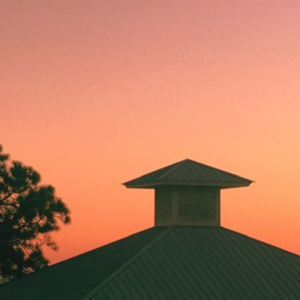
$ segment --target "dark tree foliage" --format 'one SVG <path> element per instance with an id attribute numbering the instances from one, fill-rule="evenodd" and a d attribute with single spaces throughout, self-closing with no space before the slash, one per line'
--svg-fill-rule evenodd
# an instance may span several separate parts
<path id="1" fill-rule="evenodd" d="M 49 262 L 44 256 L 42 249 L 44 245 L 56 250 L 57 248 L 56 244 L 51 237 L 50 233 L 59 230 L 59 223 L 67 224 L 70 223 L 70 212 L 62 200 L 56 197 L 54 188 L 49 185 L 39 185 L 40 180 L 40 176 L 33 168 L 25 166 L 20 161 L 11 161 L 8 154 L 4 154 L 0 144 L 0 276 L 10 279 L 39 270 L 47 266 Z"/>

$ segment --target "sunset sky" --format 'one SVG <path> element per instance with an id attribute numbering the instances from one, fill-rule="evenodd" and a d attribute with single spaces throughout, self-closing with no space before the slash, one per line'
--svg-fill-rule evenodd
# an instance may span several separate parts
<path id="1" fill-rule="evenodd" d="M 0 0 L 0 86 L 1 122 L 0 143 L 11 157 L 33 167 L 41 174 L 43 183 L 55 186 L 56 192 L 72 211 L 72 224 L 61 229 L 54 237 L 60 248 L 58 252 L 45 251 L 52 263 L 62 260 L 153 226 L 154 194 L 152 190 L 127 190 L 121 183 L 172 163 L 189 158 L 256 181 L 249 187 L 221 191 L 221 221 L 223 226 L 290 251 L 300 254 L 300 17 L 300 1 L 267 0 L 255 1 L 230 0 L 226 1 L 178 0 L 152 1 L 124 0 L 46 0 L 32 1 Z"/>

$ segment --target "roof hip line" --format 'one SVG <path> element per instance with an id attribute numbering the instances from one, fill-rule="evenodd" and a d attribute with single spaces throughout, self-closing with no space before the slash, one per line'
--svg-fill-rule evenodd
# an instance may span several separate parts
<path id="1" fill-rule="evenodd" d="M 157 180 L 160 180 L 166 177 L 173 172 L 179 168 L 183 166 L 182 165 L 186 163 L 187 161 L 187 159 L 186 159 L 182 161 L 181 161 L 176 164 L 170 169 L 158 178 Z"/>
<path id="2" fill-rule="evenodd" d="M 101 282 L 83 297 L 82 300 L 88 300 L 102 288 L 122 271 L 126 268 L 139 257 L 145 252 L 147 251 L 161 239 L 176 227 L 177 226 L 169 226 L 169 227 L 159 235 L 129 259 L 120 267 L 116 270 L 104 280 Z"/>

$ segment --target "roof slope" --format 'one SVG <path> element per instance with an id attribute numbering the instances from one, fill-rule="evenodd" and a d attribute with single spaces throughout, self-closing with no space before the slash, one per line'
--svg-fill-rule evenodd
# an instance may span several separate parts
<path id="1" fill-rule="evenodd" d="M 0 286 L 0 299 L 29 300 L 80 300 L 92 289 L 116 270 L 130 258 L 147 245 L 163 231 L 163 228 L 151 228 L 112 243 L 64 261 L 53 265 L 43 270 L 5 284 Z"/>
<path id="2" fill-rule="evenodd" d="M 143 299 L 147 300 L 156 299 L 174 300 L 197 299 L 213 300 L 254 299 L 300 299 L 300 257 L 237 233 L 223 228 L 209 227 L 177 227 L 167 229 L 165 234 L 146 251 L 142 251 L 129 263 L 116 272 L 83 299 L 86 300 L 119 299 L 138 300 Z"/>
<path id="3" fill-rule="evenodd" d="M 130 181 L 123 183 L 128 188 L 152 188 L 161 185 L 187 185 L 210 186 L 217 186 L 223 188 L 247 186 L 251 184 L 252 181 L 236 175 L 205 165 L 189 159 L 184 160 L 149 173 Z"/>
<path id="4" fill-rule="evenodd" d="M 221 227 L 204 227 L 155 227 L 55 265 L 44 270 L 4 285 L 0 287 L 0 299 L 42 300 L 97 300 L 109 299 L 148 300 L 159 299 L 170 300 L 201 299 L 209 300 L 262 299 L 300 299 L 300 256 L 293 254 Z"/>

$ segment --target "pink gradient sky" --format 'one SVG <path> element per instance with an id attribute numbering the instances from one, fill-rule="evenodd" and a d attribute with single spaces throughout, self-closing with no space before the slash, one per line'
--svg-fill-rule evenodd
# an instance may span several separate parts
<path id="1" fill-rule="evenodd" d="M 12 157 L 34 167 L 42 174 L 43 183 L 55 185 L 57 193 L 72 210 L 73 223 L 54 235 L 60 247 L 58 252 L 45 251 L 53 263 L 59 261 L 149 227 L 153 226 L 153 192 L 146 190 L 126 190 L 121 183 L 153 170 L 186 158 L 190 158 L 256 181 L 251 187 L 222 191 L 222 226 L 232 229 L 296 253 L 300 255 L 300 195 L 299 191 L 300 159 L 300 1 L 266 1 L 181 1 L 177 0 L 155 1 L 48 0 L 30 1 L 0 1 L 0 57 L 1 125 L 0 142 Z"/>

